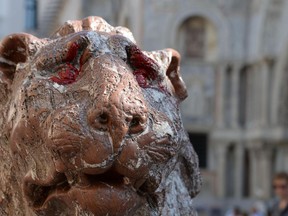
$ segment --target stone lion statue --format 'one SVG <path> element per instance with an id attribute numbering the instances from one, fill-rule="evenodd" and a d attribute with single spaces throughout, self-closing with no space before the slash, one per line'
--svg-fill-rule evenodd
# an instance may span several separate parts
<path id="1" fill-rule="evenodd" d="M 10 35 L 3 39 L 0 45 L 0 183 L 0 215 L 94 215 L 98 216 L 115 215 L 196 215 L 192 206 L 192 198 L 199 192 L 201 181 L 198 166 L 198 159 L 184 130 L 179 111 L 179 104 L 187 95 L 186 89 L 179 73 L 180 56 L 176 51 L 169 49 L 152 52 L 144 52 L 136 44 L 130 31 L 122 27 L 112 27 L 100 17 L 89 17 L 82 20 L 65 22 L 50 38 L 40 39 L 29 34 L 22 33 Z"/>

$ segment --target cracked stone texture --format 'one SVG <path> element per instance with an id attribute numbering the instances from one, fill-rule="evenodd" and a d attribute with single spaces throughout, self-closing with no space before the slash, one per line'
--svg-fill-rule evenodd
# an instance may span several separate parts
<path id="1" fill-rule="evenodd" d="M 179 105 L 187 96 L 186 88 L 179 72 L 180 55 L 174 50 L 168 49 L 146 53 L 138 48 L 131 32 L 124 27 L 112 27 L 100 17 L 89 17 L 82 20 L 68 21 L 49 38 L 42 39 L 23 33 L 10 35 L 3 39 L 0 45 L 0 183 L 0 215 L 160 215 L 195 215 L 192 200 L 200 190 L 201 182 L 198 165 L 198 158 L 185 132 L 179 111 Z"/>

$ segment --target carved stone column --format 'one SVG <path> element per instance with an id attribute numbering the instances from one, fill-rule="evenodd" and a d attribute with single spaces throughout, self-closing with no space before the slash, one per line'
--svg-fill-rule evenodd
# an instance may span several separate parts
<path id="1" fill-rule="evenodd" d="M 216 162 L 217 184 L 217 195 L 222 198 L 225 197 L 226 192 L 225 187 L 226 189 L 226 163 L 227 163 L 226 159 L 227 145 L 219 142 L 218 144 L 214 143 L 218 146 L 215 148 L 216 154 L 216 158 L 218 159 L 214 162 Z"/>
<path id="2" fill-rule="evenodd" d="M 261 199 L 265 199 L 270 197 L 270 192 L 272 176 L 272 168 L 271 164 L 272 154 L 272 149 L 268 144 L 260 142 L 254 142 L 250 144 L 252 147 L 250 148 L 251 174 L 250 172 L 251 180 L 251 193 L 252 197 L 261 198 Z"/>
<path id="3" fill-rule="evenodd" d="M 288 171 L 288 156 L 287 158 L 288 152 L 288 145 L 286 144 L 276 144 L 276 149 L 277 149 L 275 153 L 276 153 L 275 158 L 275 172 Z"/>
<path id="4" fill-rule="evenodd" d="M 260 71 L 259 84 L 261 85 L 259 89 L 260 89 L 261 92 L 260 93 L 259 91 L 261 100 L 259 104 L 261 108 L 260 113 L 260 126 L 264 126 L 267 125 L 268 115 L 268 101 L 267 103 L 269 92 L 267 91 L 271 90 L 269 88 L 268 77 L 269 69 L 266 61 L 263 61 L 260 66 Z"/>
<path id="5" fill-rule="evenodd" d="M 239 81 L 240 65 L 234 65 L 233 69 L 232 70 L 232 85 L 231 102 L 231 118 L 232 124 L 231 124 L 233 128 L 238 128 L 239 126 L 238 122 L 239 108 Z"/>
<path id="6" fill-rule="evenodd" d="M 225 73 L 226 65 L 219 65 L 216 69 L 216 89 L 215 109 L 215 123 L 217 128 L 223 128 L 224 126 L 224 107 L 225 81 Z"/>
<path id="7" fill-rule="evenodd" d="M 244 163 L 243 164 L 244 156 L 244 148 L 242 144 L 243 143 L 236 143 L 236 147 L 235 168 L 236 172 L 235 173 L 235 197 L 240 198 L 242 197 L 243 187 L 243 172 L 245 172 L 245 171 L 243 167 Z"/>

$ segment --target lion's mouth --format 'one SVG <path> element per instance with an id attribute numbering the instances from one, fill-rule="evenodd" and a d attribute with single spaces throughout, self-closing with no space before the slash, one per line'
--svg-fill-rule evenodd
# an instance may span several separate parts
<path id="1" fill-rule="evenodd" d="M 58 173 L 56 182 L 43 182 L 35 180 L 33 180 L 33 177 L 29 174 L 25 176 L 24 185 L 24 192 L 29 203 L 29 205 L 35 209 L 38 209 L 42 207 L 47 199 L 52 195 L 58 193 L 56 194 L 61 194 L 67 192 L 71 187 L 68 182 L 67 179 L 64 174 L 59 174 Z"/>
<path id="2" fill-rule="evenodd" d="M 32 175 L 30 173 L 26 175 L 24 182 L 24 192 L 26 196 L 31 207 L 35 210 L 39 210 L 43 209 L 50 200 L 54 198 L 65 199 L 71 195 L 70 192 L 74 190 L 90 190 L 97 191 L 97 188 L 101 185 L 105 185 L 110 190 L 114 188 L 121 188 L 122 186 L 123 192 L 126 188 L 130 188 L 129 191 L 133 191 L 140 196 L 138 189 L 140 185 L 136 181 L 132 181 L 128 178 L 113 171 L 109 171 L 103 174 L 91 175 L 87 174 L 59 173 L 56 174 L 53 179 L 44 181 L 33 180 Z"/>

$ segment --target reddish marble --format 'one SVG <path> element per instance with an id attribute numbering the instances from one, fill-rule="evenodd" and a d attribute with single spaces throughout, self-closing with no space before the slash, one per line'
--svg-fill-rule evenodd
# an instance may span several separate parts
<path id="1" fill-rule="evenodd" d="M 179 71 L 180 55 L 174 50 L 168 49 L 150 53 L 140 50 L 128 30 L 120 27 L 114 28 L 99 17 L 89 17 L 82 20 L 70 21 L 61 26 L 50 39 L 40 39 L 28 34 L 12 34 L 3 39 L 0 45 L 0 161 L 0 215 L 97 215 L 133 216 L 146 215 L 196 215 L 191 201 L 200 190 L 201 182 L 197 157 L 182 124 L 179 105 L 187 96 L 186 88 Z"/>

